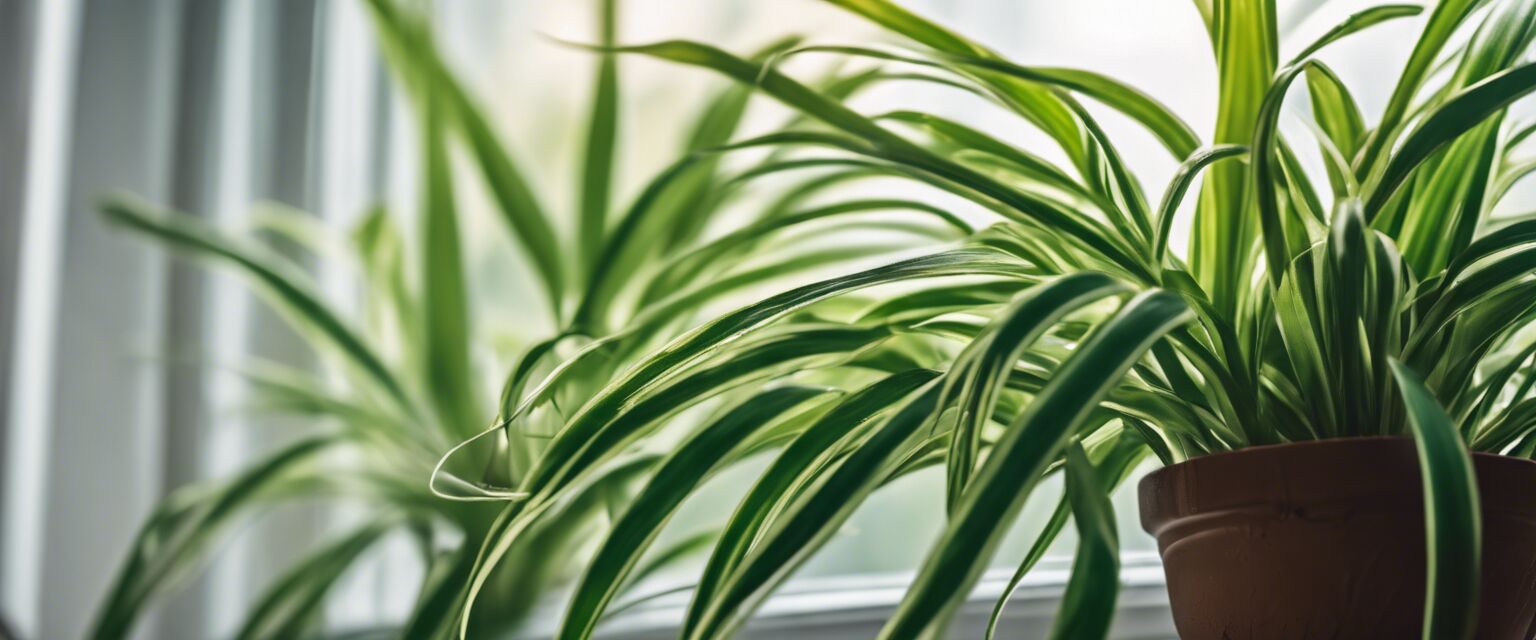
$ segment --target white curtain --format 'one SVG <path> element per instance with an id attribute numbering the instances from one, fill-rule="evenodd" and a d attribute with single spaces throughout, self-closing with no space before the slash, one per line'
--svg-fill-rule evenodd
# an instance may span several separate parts
<path id="1" fill-rule="evenodd" d="M 2 0 L 0 4 L 0 94 L 5 124 L 0 149 L 0 370 L 0 413 L 3 417 L 3 516 L 0 597 L 6 619 L 23 638 L 80 637 L 140 521 L 169 488 L 228 470 L 283 439 L 281 424 L 241 429 L 239 381 L 209 365 L 253 356 L 308 366 L 308 350 L 231 279 L 170 261 L 161 249 L 103 226 L 94 205 L 104 194 L 125 191 L 227 224 L 242 220 L 255 200 L 275 200 L 334 218 L 353 214 L 380 194 L 391 110 L 360 3 L 301 0 L 210 2 L 166 0 Z M 283 512 L 241 537 L 211 572 L 142 627 L 144 638 L 207 638 L 227 631 L 239 607 L 336 515 L 301 508 Z"/>

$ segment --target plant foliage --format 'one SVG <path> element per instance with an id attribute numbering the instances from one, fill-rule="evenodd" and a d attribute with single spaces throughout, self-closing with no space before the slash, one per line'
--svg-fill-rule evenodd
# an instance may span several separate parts
<path id="1" fill-rule="evenodd" d="M 603 536 L 632 536 L 638 548 L 652 544 L 658 523 L 621 508 L 634 502 L 673 506 L 706 477 L 697 465 L 720 466 L 785 442 L 829 407 L 839 390 L 822 384 L 776 384 L 758 394 L 733 392 L 704 407 L 717 417 L 690 421 L 697 433 L 675 430 L 665 439 L 685 441 L 675 456 L 666 444 L 631 445 L 636 436 L 722 388 L 893 340 L 895 329 L 884 324 L 850 327 L 803 318 L 752 340 L 660 396 L 598 392 L 688 326 L 691 319 L 749 289 L 864 258 L 957 240 L 973 230 L 958 218 L 923 202 L 894 198 L 806 202 L 863 172 L 829 178 L 786 165 L 775 170 L 799 196 L 758 207 L 745 198 L 757 168 L 736 168 L 725 161 L 749 105 L 750 89 L 722 82 L 691 115 L 681 115 L 680 158 L 620 208 L 623 95 L 617 54 L 599 54 L 583 148 L 570 215 L 548 208 L 553 198 L 530 181 L 484 110 L 439 55 L 429 23 L 403 2 L 367 0 L 379 46 L 419 122 L 420 201 L 403 217 L 382 205 L 366 213 L 343 236 L 295 211 L 267 215 L 249 230 L 228 230 L 124 195 L 103 203 L 105 220 L 244 278 L 322 357 L 326 372 L 301 371 L 260 362 L 241 367 L 259 416 L 299 415 L 311 433 L 232 476 L 177 489 L 146 522 L 95 618 L 93 638 L 127 637 L 152 603 L 197 571 L 231 534 L 277 505 L 299 501 L 362 505 L 366 517 L 290 567 L 256 603 L 237 633 L 239 638 L 288 638 L 313 633 L 328 591 L 382 539 L 402 536 L 414 541 L 428 570 L 416 607 L 399 631 L 408 638 L 447 636 L 459 629 L 467 585 L 501 603 L 462 620 L 478 637 L 517 630 L 544 596 L 572 583 Z M 509 239 L 497 249 L 526 265 L 556 331 L 542 337 L 486 310 L 499 307 L 475 296 L 512 296 L 474 278 L 456 194 L 477 184 L 485 189 Z M 630 606 L 654 595 L 636 578 L 701 550 L 715 535 L 703 531 L 641 559 L 631 556 L 593 605 L 594 625 L 617 596 Z M 592 400 L 621 401 L 639 410 L 611 451 L 577 451 L 556 434 Z M 515 541 L 506 539 L 502 488 L 536 475 L 559 481 L 559 490 Z M 1012 265 L 988 252 L 959 252 L 916 261 L 874 281 L 938 273 L 1008 272 Z M 851 253 L 806 245 L 807 237 L 851 238 L 883 224 L 880 215 L 895 210 L 912 219 L 903 233 Z M 356 281 L 361 304 L 323 294 L 301 263 L 312 257 L 332 259 Z M 861 73 L 831 73 L 817 87 L 844 97 L 890 79 Z M 506 359 L 497 345 L 508 332 L 525 341 L 502 385 L 500 405 L 486 399 Z M 617 38 L 616 2 L 603 0 L 596 11 L 602 44 Z M 531 395 L 539 406 L 516 421 L 495 418 L 498 405 L 508 416 Z M 453 447 L 495 424 L 484 449 Z M 281 252 L 275 244 L 294 240 L 314 256 Z M 754 55 L 759 60 L 795 44 L 787 38 Z M 557 388 L 537 383 L 553 370 L 565 382 Z M 481 549 L 494 547 L 498 563 L 483 562 Z M 575 352 L 581 364 L 561 366 Z M 553 465 L 571 455 L 576 466 Z"/>
<path id="2" fill-rule="evenodd" d="M 877 489 L 918 469 L 943 466 L 949 519 L 881 637 L 900 640 L 941 634 L 1036 485 L 1062 471 L 1069 492 L 1017 573 L 1024 574 L 1071 517 L 1082 540 L 1054 636 L 1103 637 L 1114 607 L 1118 543 L 1105 496 L 1144 457 L 1170 463 L 1224 450 L 1294 441 L 1368 435 L 1413 435 L 1424 467 L 1431 536 L 1426 638 L 1466 637 L 1474 627 L 1478 516 L 1468 450 L 1531 457 L 1536 451 L 1535 345 L 1526 330 L 1536 306 L 1536 218 L 1492 214 L 1531 166 L 1521 154 L 1534 128 L 1512 119 L 1508 107 L 1536 87 L 1536 65 L 1524 62 L 1536 30 L 1536 1 L 1443 0 L 1430 11 L 1386 107 L 1372 123 L 1321 57 L 1332 43 L 1384 22 L 1419 16 L 1417 6 L 1369 8 L 1285 56 L 1272 0 L 1197 0 L 1212 43 L 1219 85 L 1216 124 L 1208 141 L 1156 99 L 1118 80 L 1084 70 L 1023 65 L 886 0 L 826 0 L 907 39 L 909 47 L 804 46 L 791 42 L 745 57 L 693 40 L 619 46 L 611 24 L 593 49 L 601 64 L 584 165 L 578 239 L 564 243 L 478 112 L 435 55 L 424 26 L 382 0 L 372 4 L 394 64 L 427 116 L 426 193 L 419 286 L 441 282 L 443 305 L 418 321 L 422 291 L 397 283 L 379 296 L 416 331 L 414 369 L 369 354 L 367 340 L 253 250 L 186 222 L 115 205 L 110 216 L 243 269 L 353 374 L 356 394 L 316 398 L 345 429 L 326 443 L 366 431 L 396 449 L 409 437 L 411 460 L 432 460 L 437 501 L 410 482 L 412 503 L 470 533 L 424 596 L 421 629 L 470 637 L 485 613 L 515 606 L 502 581 L 532 573 L 530 544 L 564 542 L 593 495 L 624 494 L 575 583 L 557 636 L 587 639 L 641 569 L 669 515 L 711 474 L 765 451 L 771 459 L 715 537 L 679 636 L 691 640 L 729 637 Z M 465 143 L 544 284 L 563 330 L 534 346 L 511 368 L 492 428 L 468 436 L 439 461 L 433 444 L 462 435 L 474 408 L 450 382 L 464 379 L 461 329 L 446 165 L 435 148 L 449 139 Z M 609 211 L 617 64 L 628 55 L 709 70 L 739 83 L 708 105 L 683 158 L 656 177 L 621 211 Z M 773 238 L 877 209 L 935 223 L 933 251 L 797 286 L 775 285 L 785 276 L 852 257 L 854 249 L 800 253 Z M 1029 150 L 964 123 L 912 109 L 866 115 L 847 100 L 856 88 L 899 78 L 959 91 L 1012 113 L 1049 138 L 1051 150 Z M 274 493 L 236 484 L 170 500 L 144 534 L 157 541 Z M 1100 117 L 1123 118 L 1143 128 L 1181 165 L 1154 199 L 1102 128 Z M 710 216 L 752 180 L 808 173 L 764 209 L 716 236 L 703 233 Z M 801 114 L 782 130 L 751 138 L 734 135 L 749 94 L 774 99 Z M 872 175 L 911 181 L 936 200 L 838 200 L 839 185 Z M 782 71 L 786 58 L 834 55 L 866 69 L 807 83 Z M 769 285 L 781 291 L 723 312 L 709 304 L 730 293 Z M 107 612 L 134 611 L 142 599 L 134 570 Z M 1192 210 L 1187 256 L 1173 251 L 1174 216 Z M 278 473 L 256 468 L 258 488 L 299 474 L 299 456 Z M 755 150 L 767 159 L 733 175 L 722 159 Z M 144 543 L 130 563 L 159 561 L 165 547 Z M 347 416 L 388 415 L 397 434 Z M 545 255 L 574 241 L 577 266 Z M 657 452 L 648 445 L 681 431 L 681 444 Z M 1312 127 L 1281 127 L 1287 112 L 1311 120 Z M 991 222 L 971 231 L 958 209 Z M 691 409 L 725 409 L 700 421 Z"/>

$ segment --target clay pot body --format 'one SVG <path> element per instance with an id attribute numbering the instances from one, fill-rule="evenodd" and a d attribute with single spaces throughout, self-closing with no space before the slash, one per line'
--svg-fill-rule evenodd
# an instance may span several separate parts
<path id="1" fill-rule="evenodd" d="M 1163 558 L 1175 624 L 1183 640 L 1227 640 L 1317 638 L 1421 638 L 1425 576 L 1425 528 L 1419 469 L 1412 439 L 1379 437 L 1330 440 L 1258 447 L 1200 457 L 1146 475 L 1139 487 L 1142 527 L 1156 537 Z M 1482 581 L 1478 639 L 1536 639 L 1536 461 L 1474 453 L 1483 516 Z"/>

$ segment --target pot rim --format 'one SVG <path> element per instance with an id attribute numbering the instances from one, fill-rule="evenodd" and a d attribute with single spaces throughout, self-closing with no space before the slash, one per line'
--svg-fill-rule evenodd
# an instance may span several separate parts
<path id="1" fill-rule="evenodd" d="M 1390 475 L 1380 475 L 1382 456 L 1394 460 L 1388 464 L 1404 472 L 1420 473 L 1415 444 L 1412 436 L 1360 436 L 1263 445 L 1202 455 L 1149 472 L 1138 482 L 1138 502 L 1143 530 L 1156 534 L 1169 523 L 1201 512 L 1272 505 L 1283 495 L 1282 502 L 1317 505 L 1365 498 L 1408 499 L 1403 487 L 1391 488 Z M 1480 498 L 1485 515 L 1492 511 L 1524 514 L 1521 518 L 1536 518 L 1536 507 L 1528 498 L 1536 488 L 1536 460 L 1473 451 L 1473 465 L 1481 487 Z M 1311 466 L 1312 471 L 1294 483 L 1286 479 L 1290 465 Z M 1221 478 L 1215 485 L 1189 482 L 1198 477 Z M 1355 465 L 1347 463 L 1352 460 L 1372 460 Z M 1376 506 L 1385 508 L 1386 502 L 1375 502 Z"/>
<path id="2" fill-rule="evenodd" d="M 1227 450 L 1196 456 L 1174 464 L 1160 467 L 1146 474 L 1140 482 L 1144 483 L 1151 477 L 1171 474 L 1174 469 L 1185 468 L 1199 462 L 1217 458 L 1227 458 L 1238 456 L 1269 453 L 1281 450 L 1292 451 L 1309 448 L 1319 448 L 1337 446 L 1367 446 L 1373 443 L 1383 444 L 1404 441 L 1413 442 L 1411 435 L 1374 435 L 1372 436 L 1355 436 L 1286 442 L 1275 444 L 1257 445 Z M 1510 462 L 1495 462 L 1491 464 L 1508 464 L 1527 467 L 1536 473 L 1536 460 L 1489 452 L 1475 451 L 1471 455 L 1477 460 L 1506 460 Z"/>

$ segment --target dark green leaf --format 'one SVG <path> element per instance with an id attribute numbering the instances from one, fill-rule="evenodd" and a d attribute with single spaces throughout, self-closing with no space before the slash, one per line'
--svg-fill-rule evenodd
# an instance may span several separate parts
<path id="1" fill-rule="evenodd" d="M 1119 546 L 1113 510 L 1107 491 L 1080 444 L 1074 443 L 1066 448 L 1066 490 L 1072 509 L 1073 519 L 1080 535 L 1072 572 L 1050 635 L 1052 639 L 1083 640 L 1106 637 L 1114 616 L 1119 584 Z"/>
<path id="2" fill-rule="evenodd" d="M 1394 360 L 1391 366 L 1404 400 L 1419 456 L 1425 500 L 1428 570 L 1423 637 L 1427 640 L 1471 638 L 1476 632 L 1481 570 L 1481 519 L 1476 478 L 1469 453 L 1450 419 L 1416 373 Z"/>
<path id="3" fill-rule="evenodd" d="M 1045 387 L 996 442 L 938 542 L 924 562 L 904 600 L 882 632 L 881 638 L 912 638 L 944 622 L 955 605 L 966 597 L 1021 505 L 1078 426 L 1157 339 L 1189 319 L 1189 309 L 1175 293 L 1157 291 L 1143 294 L 1126 303 L 1119 312 L 1091 335 L 1055 373 Z"/>

